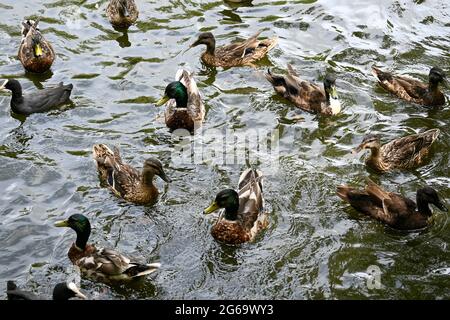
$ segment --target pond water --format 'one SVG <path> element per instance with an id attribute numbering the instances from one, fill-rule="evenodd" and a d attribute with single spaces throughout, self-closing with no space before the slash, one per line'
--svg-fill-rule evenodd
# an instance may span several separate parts
<path id="1" fill-rule="evenodd" d="M 0 79 L 19 78 L 25 90 L 34 90 L 63 81 L 74 84 L 71 104 L 53 111 L 24 118 L 10 113 L 10 93 L 0 92 L 0 296 L 5 298 L 6 280 L 15 280 L 21 287 L 41 293 L 50 293 L 54 284 L 71 276 L 67 250 L 76 237 L 73 231 L 53 227 L 53 223 L 74 213 L 82 213 L 90 218 L 93 228 L 91 242 L 112 247 L 148 262 L 160 261 L 163 265 L 158 272 L 140 282 L 112 287 L 82 279 L 81 287 L 92 299 L 209 299 L 224 298 L 275 299 L 378 299 L 450 299 L 450 226 L 447 213 L 436 211 L 435 223 L 425 231 L 408 233 L 395 231 L 356 212 L 335 195 L 336 185 L 344 183 L 362 186 L 368 176 L 389 190 L 402 193 L 414 199 L 416 190 L 427 184 L 438 190 L 445 202 L 450 198 L 449 180 L 450 112 L 448 100 L 443 108 L 429 109 L 401 101 L 380 89 L 369 70 L 374 64 L 425 80 L 433 64 L 450 71 L 450 3 L 446 1 L 343 1 L 283 1 L 255 0 L 243 5 L 211 0 L 137 1 L 140 11 L 139 21 L 126 32 L 113 30 L 105 16 L 106 1 L 0 0 Z M 263 152 L 253 152 L 249 160 L 232 165 L 209 159 L 189 163 L 176 156 L 182 140 L 170 134 L 161 118 L 163 109 L 153 106 L 180 67 L 193 71 L 207 109 L 203 132 L 226 131 L 241 137 L 251 132 L 275 135 L 277 148 L 269 155 Z M 209 233 L 217 215 L 203 216 L 202 211 L 222 188 L 236 186 L 240 174 L 249 164 L 259 168 L 265 173 L 264 195 L 271 225 L 252 243 L 234 247 L 217 243 Z M 156 180 L 161 196 L 154 206 L 139 206 L 126 203 L 100 186 L 90 150 L 95 142 L 119 146 L 125 160 L 140 168 L 146 156 L 154 156 L 161 160 L 172 183 Z M 433 145 L 430 160 L 417 170 L 379 175 L 365 168 L 363 154 L 352 155 L 351 151 L 367 132 L 379 133 L 384 141 L 430 128 L 441 128 L 441 138 Z M 305 113 L 278 97 L 262 75 L 266 68 L 282 73 L 290 62 L 304 79 L 320 82 L 327 71 L 336 74 L 340 100 L 344 107 L 341 115 L 325 118 Z M 183 53 L 201 31 L 213 31 L 219 45 L 250 36 L 261 29 L 263 37 L 279 36 L 278 45 L 254 68 L 215 69 L 204 66 L 199 58 L 203 48 L 197 47 Z M 17 57 L 20 40 L 20 22 L 25 18 L 41 18 L 40 28 L 58 54 L 50 73 L 40 75 L 26 74 Z M 368 270 L 372 265 L 381 270 L 381 287 L 368 289 Z M 211 141 L 205 138 L 201 143 L 206 149 Z"/>

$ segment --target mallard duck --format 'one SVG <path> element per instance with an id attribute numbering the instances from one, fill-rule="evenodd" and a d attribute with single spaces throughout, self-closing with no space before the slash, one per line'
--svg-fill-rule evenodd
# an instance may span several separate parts
<path id="1" fill-rule="evenodd" d="M 270 68 L 265 75 L 267 79 L 272 85 L 277 93 L 281 96 L 290 101 L 303 110 L 313 113 L 317 113 L 327 115 L 337 115 L 341 110 L 341 105 L 338 97 L 335 83 L 337 78 L 327 73 L 323 83 L 324 88 L 322 89 L 317 85 L 300 79 L 292 66 L 288 64 L 287 76 L 272 74 Z"/>
<path id="2" fill-rule="evenodd" d="M 238 192 L 232 189 L 226 189 L 219 192 L 214 201 L 208 208 L 204 210 L 204 214 L 209 214 L 221 208 L 224 209 L 211 231 L 212 236 L 218 241 L 230 244 L 240 244 L 254 239 L 258 232 L 267 227 L 268 223 L 268 219 L 267 214 L 264 210 L 264 201 L 262 191 L 262 172 L 251 169 L 247 169 L 241 174 L 238 185 Z"/>
<path id="3" fill-rule="evenodd" d="M 428 106 L 440 106 L 445 104 L 445 96 L 439 89 L 439 84 L 445 80 L 445 75 L 442 69 L 435 67 L 431 68 L 429 75 L 429 80 L 428 84 L 422 82 L 417 80 L 406 77 L 394 75 L 391 73 L 383 71 L 373 66 L 372 71 L 373 75 L 379 80 L 379 84 L 386 90 L 394 94 L 404 100 L 418 104 Z"/>
<path id="4" fill-rule="evenodd" d="M 371 154 L 366 160 L 366 164 L 377 171 L 384 172 L 396 169 L 411 169 L 421 165 L 429 150 L 434 141 L 438 138 L 440 131 L 439 129 L 432 129 L 421 133 L 410 135 L 393 140 L 381 146 L 380 137 L 377 135 L 370 134 L 365 136 L 362 142 L 355 150 L 355 152 L 359 152 L 364 149 L 371 149 Z"/>
<path id="5" fill-rule="evenodd" d="M 137 18 L 138 18 L 139 12 L 136 5 L 134 0 L 110 0 L 106 10 L 107 15 L 110 22 L 113 26 L 121 28 L 127 28 L 136 22 Z"/>
<path id="6" fill-rule="evenodd" d="M 54 288 L 52 296 L 53 300 L 68 300 L 71 298 L 77 297 L 83 299 L 88 299 L 77 287 L 73 282 L 69 283 L 58 283 Z M 7 292 L 6 290 L 8 300 L 46 300 L 42 297 L 34 294 L 34 293 L 21 290 L 17 288 L 16 284 L 12 281 L 8 281 L 7 284 Z"/>
<path id="7" fill-rule="evenodd" d="M 42 73 L 50 69 L 55 59 L 56 55 L 50 43 L 42 35 L 38 27 L 38 21 L 28 20 L 22 21 L 22 39 L 18 54 L 19 59 L 26 70 L 35 73 Z"/>
<path id="8" fill-rule="evenodd" d="M 357 210 L 363 213 L 379 220 L 396 229 L 405 230 L 411 230 L 425 228 L 430 222 L 430 218 L 433 214 L 428 204 L 432 204 L 443 211 L 447 211 L 446 207 L 440 199 L 436 190 L 428 186 L 417 190 L 416 202 L 399 194 L 384 191 L 384 190 L 368 178 L 368 183 L 365 190 L 360 190 L 347 186 L 338 186 L 337 191 L 337 195 Z"/>
<path id="9" fill-rule="evenodd" d="M 164 97 L 159 100 L 156 104 L 156 106 L 160 106 L 168 102 L 166 111 L 165 112 L 165 121 L 168 128 L 172 131 L 179 129 L 185 129 L 191 132 L 200 127 L 204 119 L 205 113 L 205 108 L 196 84 L 192 74 L 185 70 L 181 69 L 176 74 L 175 81 L 168 84 L 165 90 Z"/>
<path id="10" fill-rule="evenodd" d="M 156 201 L 159 193 L 153 182 L 154 175 L 157 175 L 167 183 L 171 182 L 164 172 L 161 162 L 154 158 L 149 158 L 145 160 L 142 172 L 141 172 L 129 165 L 122 162 L 119 150 L 116 146 L 113 151 L 104 144 L 97 144 L 93 146 L 93 157 L 96 162 L 100 180 L 103 185 L 105 185 L 119 197 L 131 202 L 138 204 L 150 204 Z"/>
<path id="11" fill-rule="evenodd" d="M 77 234 L 76 241 L 72 245 L 68 252 L 68 256 L 72 263 L 80 268 L 82 276 L 102 282 L 109 283 L 119 281 L 127 281 L 147 275 L 154 272 L 160 268 L 160 263 L 143 264 L 132 261 L 127 257 L 112 249 L 98 248 L 91 244 L 87 244 L 91 231 L 91 226 L 87 217 L 81 214 L 73 214 L 68 219 L 54 223 L 56 227 L 68 227 L 74 230 Z"/>
<path id="12" fill-rule="evenodd" d="M 71 101 L 69 99 L 73 88 L 72 84 L 65 85 L 61 82 L 55 87 L 51 87 L 23 95 L 21 83 L 14 79 L 9 79 L 4 81 L 0 88 L 0 90 L 5 89 L 12 91 L 12 98 L 10 104 L 12 111 L 18 114 L 28 115 L 30 114 L 44 112 Z"/>
<path id="13" fill-rule="evenodd" d="M 257 39 L 261 32 L 260 31 L 248 39 L 241 42 L 237 42 L 224 46 L 216 48 L 215 38 L 212 33 L 209 32 L 201 33 L 198 38 L 190 47 L 191 48 L 202 44 L 206 45 L 207 49 L 201 56 L 202 61 L 206 64 L 210 66 L 228 68 L 238 66 L 249 66 L 254 67 L 253 63 L 262 58 L 277 44 L 278 39 L 275 37 L 270 39 L 262 40 Z"/>

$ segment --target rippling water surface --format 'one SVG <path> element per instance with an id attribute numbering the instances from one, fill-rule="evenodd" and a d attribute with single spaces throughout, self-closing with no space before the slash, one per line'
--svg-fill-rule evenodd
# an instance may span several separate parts
<path id="1" fill-rule="evenodd" d="M 126 33 L 114 30 L 109 24 L 104 12 L 108 1 L 0 0 L 0 78 L 18 78 L 25 89 L 33 90 L 62 81 L 73 83 L 72 104 L 57 110 L 24 118 L 10 114 L 8 93 L 0 92 L 0 296 L 4 296 L 6 279 L 15 279 L 20 286 L 43 293 L 50 293 L 54 284 L 70 275 L 67 251 L 75 236 L 72 231 L 52 227 L 55 221 L 74 213 L 82 213 L 90 217 L 93 227 L 92 242 L 113 247 L 150 262 L 158 260 L 164 265 L 159 272 L 131 286 L 111 287 L 83 280 L 80 287 L 92 298 L 114 299 L 129 298 L 167 299 L 234 298 L 285 299 L 422 298 L 449 299 L 450 273 L 450 226 L 447 213 L 437 212 L 435 223 L 425 231 L 408 233 L 394 231 L 357 213 L 334 195 L 335 186 L 342 183 L 363 184 L 367 175 L 387 188 L 415 198 L 416 189 L 427 184 L 437 189 L 447 202 L 450 197 L 449 181 L 450 111 L 448 102 L 442 109 L 428 109 L 400 101 L 378 88 L 369 68 L 374 63 L 426 80 L 430 66 L 436 65 L 450 71 L 450 5 L 448 1 L 343 1 L 279 1 L 255 0 L 246 5 L 228 4 L 222 1 L 137 1 L 140 11 L 139 22 Z M 256 128 L 262 132 L 279 132 L 279 153 L 276 158 L 258 157 L 253 163 L 265 172 L 265 197 L 270 216 L 270 227 L 253 243 L 231 248 L 214 242 L 209 232 L 215 217 L 201 215 L 202 211 L 222 188 L 235 186 L 245 165 L 231 166 L 205 161 L 195 165 L 176 162 L 171 155 L 180 142 L 170 135 L 161 119 L 162 110 L 153 106 L 180 66 L 194 71 L 207 108 L 205 129 L 252 130 Z M 173 181 L 169 186 L 157 180 L 161 195 L 158 203 L 149 207 L 131 205 L 116 198 L 107 190 L 100 188 L 90 146 L 99 142 L 118 145 L 125 159 L 139 168 L 148 155 L 159 157 Z M 441 128 L 441 139 L 433 146 L 430 160 L 419 170 L 379 176 L 365 168 L 362 155 L 355 156 L 350 153 L 368 131 L 382 134 L 383 141 L 429 128 Z M 319 82 L 327 71 L 335 74 L 344 111 L 340 116 L 324 118 L 304 113 L 277 97 L 261 72 L 269 67 L 280 73 L 291 62 L 304 78 Z M 261 28 L 265 37 L 279 36 L 279 45 L 254 68 L 211 69 L 202 65 L 199 56 L 203 49 L 198 47 L 183 53 L 200 31 L 212 31 L 220 44 L 251 35 Z M 50 74 L 26 75 L 17 57 L 20 37 L 20 22 L 24 18 L 41 18 L 40 28 L 58 53 Z M 367 268 L 373 264 L 381 269 L 381 289 L 367 289 Z"/>

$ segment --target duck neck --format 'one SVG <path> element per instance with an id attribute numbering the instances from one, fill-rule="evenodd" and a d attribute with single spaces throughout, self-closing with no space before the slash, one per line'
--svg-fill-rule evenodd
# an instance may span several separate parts
<path id="1" fill-rule="evenodd" d="M 416 200 L 418 211 L 419 213 L 426 216 L 431 216 L 432 214 L 432 212 L 427 201 L 421 198 L 421 197 L 418 192 L 416 196 Z"/>
<path id="2" fill-rule="evenodd" d="M 176 107 L 179 108 L 187 108 L 188 99 L 187 94 L 182 94 L 184 95 L 178 95 L 175 97 L 176 103 Z"/>
<path id="3" fill-rule="evenodd" d="M 237 205 L 235 204 L 236 205 L 231 205 L 225 208 L 225 218 L 232 221 L 237 220 L 237 215 L 239 207 L 238 203 Z"/>
<path id="4" fill-rule="evenodd" d="M 147 187 L 154 187 L 153 182 L 154 177 L 154 173 L 152 171 L 148 170 L 144 170 L 143 174 L 142 175 L 142 184 Z"/>
<path id="5" fill-rule="evenodd" d="M 434 81 L 429 81 L 428 88 L 428 93 L 433 96 L 437 93 L 439 93 L 439 83 Z"/>
<path id="6" fill-rule="evenodd" d="M 77 235 L 76 241 L 75 244 L 77 248 L 84 251 L 86 247 L 90 234 L 91 230 L 90 229 L 90 225 L 82 230 L 75 230 Z"/>
<path id="7" fill-rule="evenodd" d="M 379 162 L 381 161 L 380 152 L 380 146 L 370 147 L 371 153 L 370 158 L 374 161 Z"/>
<path id="8" fill-rule="evenodd" d="M 215 39 L 211 39 L 211 41 L 208 41 L 206 44 L 207 50 L 206 48 L 206 53 L 213 56 L 215 55 L 215 50 L 216 46 Z"/>
<path id="9" fill-rule="evenodd" d="M 12 93 L 12 101 L 15 102 L 22 102 L 23 100 L 22 87 L 18 83 L 15 85 L 10 87 L 10 89 Z"/>

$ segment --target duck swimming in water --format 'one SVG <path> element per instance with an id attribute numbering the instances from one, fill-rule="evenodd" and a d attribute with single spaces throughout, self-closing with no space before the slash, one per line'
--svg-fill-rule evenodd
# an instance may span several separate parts
<path id="1" fill-rule="evenodd" d="M 429 80 L 427 84 L 417 80 L 402 76 L 394 75 L 391 73 L 383 71 L 374 66 L 372 70 L 373 75 L 378 79 L 380 85 L 386 90 L 400 98 L 407 101 L 426 106 L 441 106 L 445 104 L 445 96 L 439 88 L 439 84 L 443 82 L 446 78 L 445 74 L 442 69 L 435 67 L 431 68 L 429 75 Z"/>
<path id="2" fill-rule="evenodd" d="M 56 57 L 55 51 L 49 42 L 44 38 L 39 29 L 38 23 L 40 21 L 26 20 L 22 22 L 22 39 L 18 54 L 19 59 L 26 70 L 35 73 L 42 73 L 50 69 Z"/>
<path id="3" fill-rule="evenodd" d="M 73 88 L 72 84 L 65 85 L 61 82 L 55 87 L 51 87 L 29 93 L 23 94 L 21 84 L 16 79 L 9 79 L 4 81 L 0 88 L 8 90 L 12 92 L 12 96 L 10 104 L 12 111 L 17 114 L 28 115 L 35 113 L 45 112 L 70 101 L 69 99 Z"/>
<path id="4" fill-rule="evenodd" d="M 357 210 L 367 215 L 377 219 L 396 229 L 407 230 L 421 229 L 429 225 L 432 214 L 429 204 L 432 204 L 441 210 L 446 212 L 448 209 L 440 199 L 438 193 L 432 188 L 428 186 L 417 190 L 416 198 L 416 202 L 399 194 L 385 191 L 368 178 L 368 183 L 365 190 L 359 190 L 345 185 L 337 187 L 337 195 Z"/>
<path id="5" fill-rule="evenodd" d="M 287 75 L 278 75 L 271 73 L 270 68 L 265 75 L 267 80 L 271 83 L 277 93 L 281 96 L 295 104 L 299 108 L 308 112 L 313 113 L 327 115 L 335 115 L 341 112 L 341 105 L 337 94 L 336 83 L 336 79 L 332 74 L 327 74 L 324 79 L 322 88 L 315 84 L 299 78 L 292 66 L 288 63 L 288 68 Z"/>
<path id="6" fill-rule="evenodd" d="M 136 4 L 134 0 L 110 0 L 106 10 L 107 15 L 110 22 L 113 26 L 121 28 L 127 28 L 136 22 L 139 14 Z"/>

